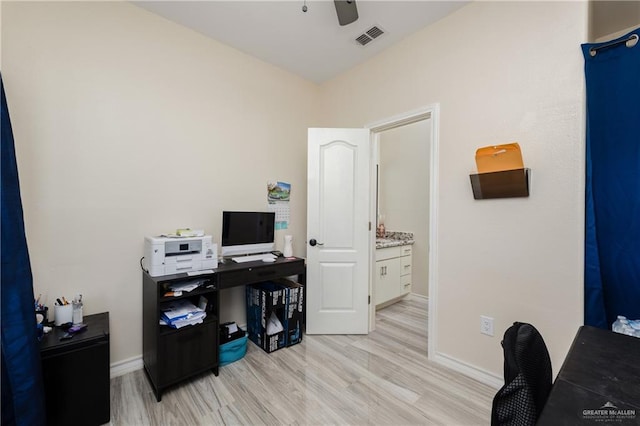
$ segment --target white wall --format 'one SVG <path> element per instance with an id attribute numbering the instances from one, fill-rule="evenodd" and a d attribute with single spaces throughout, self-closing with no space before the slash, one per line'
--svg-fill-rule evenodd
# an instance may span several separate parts
<path id="1" fill-rule="evenodd" d="M 380 132 L 379 138 L 379 211 L 385 215 L 385 226 L 387 230 L 413 233 L 415 242 L 412 248 L 412 292 L 424 296 L 428 296 L 429 191 L 431 119 Z"/>
<path id="2" fill-rule="evenodd" d="M 584 106 L 583 60 L 579 46 L 587 37 L 587 2 L 473 2 L 428 28 L 422 30 L 379 55 L 322 86 L 324 125 L 334 127 L 361 126 L 435 103 L 440 103 L 439 172 L 436 283 L 437 312 L 430 312 L 430 321 L 435 324 L 435 351 L 444 358 L 456 360 L 489 377 L 501 378 L 503 357 L 500 343 L 504 330 L 514 321 L 532 322 L 544 335 L 557 371 L 583 318 Z M 475 169 L 474 154 L 478 146 L 519 141 L 526 165 L 532 169 L 532 186 L 530 198 L 473 201 L 468 174 Z M 495 317 L 495 337 L 479 334 L 479 315 Z"/>
<path id="3" fill-rule="evenodd" d="M 640 2 L 636 1 L 596 1 L 592 0 L 588 2 L 590 6 L 589 15 L 589 41 L 594 42 L 604 41 L 619 37 L 640 26 Z"/>
<path id="4" fill-rule="evenodd" d="M 276 179 L 292 183 L 291 227 L 286 233 L 294 235 L 294 254 L 303 256 L 306 225 L 306 128 L 317 126 L 317 86 L 125 2 L 2 2 L 2 71 L 14 131 L 27 234 L 34 279 L 34 288 L 52 308 L 55 297 L 84 294 L 85 314 L 110 311 L 112 363 L 138 356 L 142 353 L 141 297 L 142 293 L 139 262 L 143 249 L 143 237 L 186 227 L 203 228 L 220 241 L 221 210 L 266 210 L 266 181 Z M 223 321 L 232 319 L 244 324 L 243 288 L 222 293 Z M 277 235 L 277 246 L 281 249 L 284 230 Z"/>
<path id="5" fill-rule="evenodd" d="M 295 255 L 305 255 L 306 133 L 307 127 L 358 127 L 428 105 L 440 103 L 437 294 L 436 343 L 437 352 L 501 377 L 501 333 L 515 320 L 531 322 L 541 330 L 549 347 L 556 372 L 582 319 L 584 127 L 583 64 L 579 44 L 586 40 L 587 3 L 580 2 L 475 2 L 319 88 L 314 85 L 126 3 L 2 3 L 2 71 L 14 129 L 27 232 L 36 290 L 51 304 L 55 296 L 84 292 L 87 312 L 111 311 L 112 363 L 141 354 L 141 280 L 138 260 L 142 254 L 143 236 L 185 226 L 204 227 L 218 240 L 222 209 L 264 209 L 266 180 L 277 179 L 292 182 L 292 230 Z M 473 201 L 468 175 L 474 168 L 473 155 L 476 147 L 517 140 L 522 146 L 526 165 L 532 169 L 532 195 L 526 199 Z M 496 335 L 491 339 L 478 333 L 481 313 L 495 318 Z M 243 309 L 237 293 L 222 296 L 232 309 Z"/>

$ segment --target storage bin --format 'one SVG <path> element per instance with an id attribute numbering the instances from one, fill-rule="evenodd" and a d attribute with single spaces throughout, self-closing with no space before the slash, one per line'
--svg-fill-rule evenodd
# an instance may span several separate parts
<path id="1" fill-rule="evenodd" d="M 238 327 L 235 322 L 228 322 L 220 324 L 219 337 L 219 344 L 221 345 L 245 336 L 245 331 Z M 230 331 L 234 329 L 236 331 Z"/>
<path id="2" fill-rule="evenodd" d="M 283 287 L 273 282 L 265 282 L 252 285 L 246 287 L 246 292 L 247 330 L 249 339 L 264 350 L 265 352 L 270 353 L 286 346 L 286 310 L 287 306 L 286 299 L 286 289 Z M 285 329 L 283 331 L 270 335 L 267 334 L 267 324 L 273 312 Z"/>
<path id="3" fill-rule="evenodd" d="M 285 325 L 286 335 L 285 342 L 286 346 L 291 346 L 301 342 L 303 333 L 302 328 L 304 310 L 303 287 L 301 284 L 285 279 L 281 279 L 274 281 L 279 285 L 286 289 L 285 297 L 286 301 L 286 314 Z"/>
<path id="4" fill-rule="evenodd" d="M 246 353 L 247 347 L 247 338 L 246 333 L 244 336 L 220 345 L 219 358 L 219 366 L 224 366 L 236 361 L 244 357 Z"/>

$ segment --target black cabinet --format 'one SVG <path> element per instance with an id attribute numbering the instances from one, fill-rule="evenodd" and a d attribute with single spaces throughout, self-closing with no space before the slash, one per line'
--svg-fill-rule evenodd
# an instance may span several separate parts
<path id="1" fill-rule="evenodd" d="M 218 322 L 219 302 L 217 286 L 214 274 L 207 274 L 189 278 L 188 274 L 180 274 L 157 277 L 152 277 L 143 271 L 143 358 L 145 371 L 152 385 L 157 401 L 161 401 L 162 391 L 167 387 L 211 369 L 218 376 Z M 195 305 L 199 305 L 201 296 L 206 299 L 206 317 L 201 324 L 190 325 L 177 329 L 164 325 L 160 325 L 161 310 L 169 304 L 180 299 L 187 299 Z M 179 296 L 164 296 L 171 291 L 170 286 L 196 280 L 201 281 L 200 286 L 189 292 L 184 292 Z"/>
<path id="2" fill-rule="evenodd" d="M 267 263 L 260 261 L 255 262 L 222 264 L 211 273 L 190 277 L 186 273 L 156 277 L 152 277 L 143 271 L 143 356 L 144 368 L 153 388 L 157 401 L 161 400 L 162 391 L 166 388 L 188 378 L 211 369 L 218 376 L 219 362 L 219 349 L 218 332 L 220 311 L 219 290 L 296 275 L 300 283 L 304 285 L 306 278 L 306 270 L 304 258 L 278 258 L 274 263 Z M 207 315 L 202 324 L 192 325 L 177 329 L 159 324 L 163 305 L 172 301 L 187 298 L 197 306 L 201 295 L 208 300 Z M 201 286 L 178 297 L 164 295 L 169 291 L 172 284 L 197 280 L 205 280 Z"/>
<path id="3" fill-rule="evenodd" d="M 47 425 L 69 425 L 73 424 L 92 425 L 101 425 L 110 421 L 110 365 L 109 342 L 109 313 L 86 315 L 83 322 L 88 325 L 85 331 L 75 334 L 72 339 L 60 341 L 60 337 L 66 333 L 57 327 L 51 332 L 45 335 L 40 343 L 40 348 L 46 404 Z"/>

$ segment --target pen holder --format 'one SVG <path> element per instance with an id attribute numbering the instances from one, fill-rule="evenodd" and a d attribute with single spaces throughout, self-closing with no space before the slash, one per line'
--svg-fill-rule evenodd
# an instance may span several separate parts
<path id="1" fill-rule="evenodd" d="M 81 301 L 75 301 L 73 302 L 72 303 L 73 310 L 72 317 L 73 321 L 72 321 L 74 325 L 81 324 L 83 320 L 83 305 Z"/>
<path id="2" fill-rule="evenodd" d="M 55 326 L 59 326 L 63 324 L 72 322 L 73 308 L 71 304 L 66 305 L 60 305 L 62 306 L 56 305 L 54 307 L 54 322 Z"/>
<path id="3" fill-rule="evenodd" d="M 36 309 L 35 313 L 37 314 L 41 314 L 43 317 L 43 323 L 47 323 L 48 321 L 48 307 L 45 306 L 41 309 Z"/>

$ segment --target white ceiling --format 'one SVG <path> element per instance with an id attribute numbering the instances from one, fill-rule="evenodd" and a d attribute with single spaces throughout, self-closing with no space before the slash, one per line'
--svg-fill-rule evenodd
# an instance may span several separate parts
<path id="1" fill-rule="evenodd" d="M 321 83 L 372 57 L 411 34 L 465 5 L 468 1 L 440 1 L 356 0 L 359 19 L 353 23 L 343 27 L 339 25 L 333 0 L 305 1 L 308 8 L 306 13 L 302 11 L 304 0 L 269 1 L 236 1 L 133 1 L 136 5 L 233 47 L 248 54 L 280 67 L 311 81 Z M 354 39 L 373 26 L 381 28 L 385 33 L 365 46 L 358 44 Z"/>

